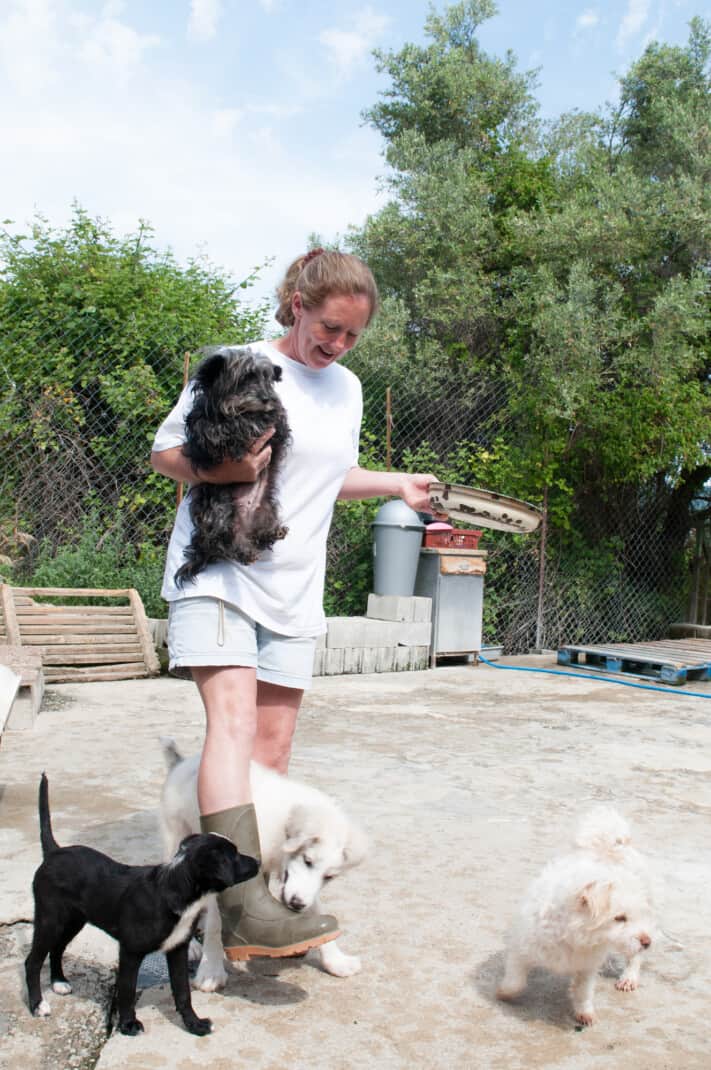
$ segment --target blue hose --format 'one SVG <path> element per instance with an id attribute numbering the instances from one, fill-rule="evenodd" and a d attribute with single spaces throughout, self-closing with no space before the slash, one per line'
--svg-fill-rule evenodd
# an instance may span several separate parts
<path id="1" fill-rule="evenodd" d="M 577 672 L 562 670 L 540 668 L 525 666 L 499 665 L 478 654 L 477 660 L 495 669 L 540 673 L 577 678 L 597 679 L 601 682 L 608 682 L 645 690 L 662 692 L 667 695 L 672 694 L 711 699 L 711 693 L 702 693 L 679 690 L 665 686 L 647 685 L 620 679 L 616 677 L 595 676 L 592 671 L 582 668 Z"/>

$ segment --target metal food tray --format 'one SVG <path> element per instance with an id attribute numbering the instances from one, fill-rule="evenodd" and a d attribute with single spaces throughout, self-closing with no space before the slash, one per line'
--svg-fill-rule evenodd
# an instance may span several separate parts
<path id="1" fill-rule="evenodd" d="M 433 513 L 443 513 L 458 521 L 477 525 L 482 527 L 520 533 L 530 533 L 538 528 L 542 519 L 542 513 L 538 508 L 514 498 L 484 490 L 455 484 L 435 482 L 429 485 L 430 502 Z"/>

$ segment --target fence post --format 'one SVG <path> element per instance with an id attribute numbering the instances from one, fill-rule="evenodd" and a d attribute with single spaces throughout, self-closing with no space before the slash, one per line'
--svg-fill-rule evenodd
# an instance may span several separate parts
<path id="1" fill-rule="evenodd" d="M 543 648 L 545 581 L 546 547 L 547 541 L 547 517 L 548 489 L 546 485 L 543 495 L 543 504 L 539 552 L 539 567 L 537 613 L 535 648 L 537 652 L 541 652 Z"/>
<path id="2" fill-rule="evenodd" d="M 391 407 L 391 386 L 386 387 L 386 468 L 389 472 L 392 466 L 391 447 L 392 408 Z"/>
<path id="3" fill-rule="evenodd" d="M 183 390 L 187 384 L 189 376 L 190 354 L 187 350 L 184 354 L 183 363 Z M 177 483 L 176 494 L 176 508 L 179 507 L 182 501 L 184 492 L 184 485 L 182 481 Z"/>

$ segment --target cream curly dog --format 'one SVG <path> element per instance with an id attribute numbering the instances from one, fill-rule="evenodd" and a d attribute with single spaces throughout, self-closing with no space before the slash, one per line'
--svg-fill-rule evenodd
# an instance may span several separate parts
<path id="1" fill-rule="evenodd" d="M 596 807 L 579 822 L 572 851 L 549 862 L 528 889 L 510 933 L 504 977 L 497 992 L 498 999 L 511 1000 L 525 990 L 529 971 L 538 965 L 555 973 L 571 976 L 571 996 L 576 1021 L 589 1026 L 595 1021 L 594 992 L 598 971 L 609 954 L 615 953 L 627 959 L 627 966 L 615 985 L 619 990 L 628 991 L 637 987 L 642 954 L 651 946 L 654 928 L 651 884 L 643 857 L 631 846 L 629 827 L 624 818 L 611 807 Z"/>

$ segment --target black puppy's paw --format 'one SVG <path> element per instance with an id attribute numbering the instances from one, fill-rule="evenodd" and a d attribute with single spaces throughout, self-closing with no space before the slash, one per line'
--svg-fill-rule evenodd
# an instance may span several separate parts
<path id="1" fill-rule="evenodd" d="M 135 1036 L 144 1031 L 144 1027 L 141 1021 L 134 1017 L 133 1019 L 128 1019 L 119 1023 L 119 1030 L 122 1034 L 130 1036 Z"/>
<path id="2" fill-rule="evenodd" d="M 191 1018 L 184 1018 L 184 1023 L 188 1031 L 194 1035 L 203 1036 L 212 1033 L 212 1023 L 210 1018 L 200 1018 L 196 1016 Z"/>

